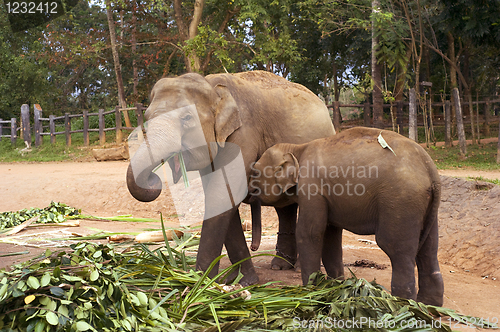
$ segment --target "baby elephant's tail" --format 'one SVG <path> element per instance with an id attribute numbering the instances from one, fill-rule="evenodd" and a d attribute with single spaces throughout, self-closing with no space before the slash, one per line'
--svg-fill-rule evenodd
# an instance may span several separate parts
<path id="1" fill-rule="evenodd" d="M 441 190 L 441 184 L 439 178 L 433 180 L 429 190 L 430 199 L 426 215 L 424 221 L 423 228 L 420 236 L 419 245 L 419 252 L 429 235 L 429 234 L 433 227 L 437 227 L 438 219 L 438 211 L 440 202 Z"/>
<path id="2" fill-rule="evenodd" d="M 417 301 L 432 305 L 439 306 L 443 305 L 444 286 L 437 256 L 438 252 L 438 244 L 439 240 L 438 229 L 438 211 L 440 200 L 441 186 L 438 178 L 437 181 L 434 181 L 429 190 L 431 195 L 427 212 L 424 222 L 424 226 L 420 236 L 419 249 L 416 258 L 416 262 L 418 270 L 418 288 Z"/>

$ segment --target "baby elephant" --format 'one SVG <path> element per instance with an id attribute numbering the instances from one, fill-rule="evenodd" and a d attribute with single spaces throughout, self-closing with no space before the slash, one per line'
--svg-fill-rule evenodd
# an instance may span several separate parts
<path id="1" fill-rule="evenodd" d="M 437 258 L 438 242 L 438 208 L 440 201 L 440 179 L 435 165 L 423 148 L 411 140 L 391 131 L 361 127 L 343 131 L 337 135 L 303 144 L 278 144 L 268 149 L 253 167 L 253 173 L 250 183 L 249 192 L 260 199 L 262 204 L 280 207 L 298 203 L 299 215 L 296 231 L 296 239 L 301 266 L 302 280 L 305 285 L 311 273 L 320 270 L 321 259 L 328 275 L 333 278 L 343 276 L 344 268 L 342 260 L 342 229 L 361 235 L 375 234 L 378 246 L 390 257 L 392 268 L 392 279 L 391 290 L 393 295 L 420 301 L 432 305 L 442 306 L 444 287 Z M 414 267 L 416 262 L 418 270 L 418 297 L 416 293 Z"/>

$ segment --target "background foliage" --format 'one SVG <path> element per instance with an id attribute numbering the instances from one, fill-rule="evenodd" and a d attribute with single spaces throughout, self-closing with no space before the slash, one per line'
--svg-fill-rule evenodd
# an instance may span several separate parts
<path id="1" fill-rule="evenodd" d="M 249 0 L 189 0 L 185 1 L 121 0 L 111 3 L 115 24 L 125 96 L 128 103 L 146 102 L 152 85 L 161 77 L 181 74 L 188 71 L 197 71 L 206 74 L 260 69 L 271 71 L 305 85 L 328 101 L 339 100 L 341 91 L 348 89 L 357 94 L 356 103 L 370 98 L 371 88 L 371 49 L 372 25 L 380 44 L 377 53 L 377 58 L 382 67 L 382 86 L 385 100 L 402 99 L 409 87 L 417 86 L 418 81 L 432 81 L 434 93 L 448 94 L 454 83 L 464 92 L 483 98 L 498 95 L 500 87 L 500 2 L 496 0 L 439 1 L 381 0 L 377 11 L 372 11 L 372 0 L 301 0 Z M 5 5 L 1 4 L 0 17 L 0 119 L 19 115 L 21 103 L 39 103 L 48 114 L 81 113 L 81 109 L 94 110 L 117 105 L 117 84 L 104 3 L 82 1 L 68 13 L 42 26 L 14 33 L 9 28 Z M 452 77 L 452 61 L 459 71 L 457 83 Z M 456 52 L 456 59 L 450 59 L 451 48 Z"/>

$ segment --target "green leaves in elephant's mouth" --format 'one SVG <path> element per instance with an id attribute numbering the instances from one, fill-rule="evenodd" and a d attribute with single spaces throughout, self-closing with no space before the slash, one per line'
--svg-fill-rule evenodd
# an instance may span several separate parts
<path id="1" fill-rule="evenodd" d="M 187 172 L 183 157 L 181 152 L 179 152 L 172 155 L 165 160 L 162 159 L 161 163 L 156 167 L 154 168 L 152 172 L 155 172 L 163 166 L 172 158 L 174 158 L 175 168 L 174 172 L 178 173 L 180 169 L 184 183 L 185 188 L 189 188 L 189 181 L 187 176 Z"/>

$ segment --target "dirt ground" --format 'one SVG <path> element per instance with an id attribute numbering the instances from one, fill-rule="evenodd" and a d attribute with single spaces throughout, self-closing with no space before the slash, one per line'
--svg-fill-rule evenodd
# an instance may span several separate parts
<path id="1" fill-rule="evenodd" d="M 468 315 L 478 316 L 494 321 L 500 321 L 500 187 L 467 181 L 455 177 L 478 176 L 493 179 L 500 179 L 500 171 L 491 172 L 459 170 L 441 171 L 443 186 L 440 213 L 440 248 L 439 257 L 445 284 L 445 295 L 444 306 Z M 173 224 L 177 223 L 173 201 L 164 191 L 156 201 L 149 203 L 140 203 L 132 198 L 126 189 L 125 176 L 128 162 L 87 162 L 34 163 L 0 163 L 0 212 L 18 210 L 31 207 L 44 207 L 55 201 L 82 209 L 83 214 L 105 217 L 130 214 L 136 217 L 160 218 L 157 212 L 161 211 L 165 219 Z M 39 233 L 50 232 L 50 238 L 60 237 L 67 238 L 73 233 L 84 235 L 94 233 L 98 230 L 117 232 L 129 232 L 160 227 L 158 223 L 108 222 L 100 221 L 81 221 L 80 227 L 64 228 L 33 227 L 20 233 L 7 244 L 5 238 L 0 238 L 0 255 L 29 251 L 25 254 L 0 258 L 0 268 L 7 268 L 11 265 L 37 255 L 45 250 L 44 242 L 36 241 Z M 350 275 L 347 267 L 358 277 L 376 281 L 390 290 L 391 269 L 389 260 L 375 243 L 373 236 L 359 236 L 345 231 L 343 241 L 346 275 Z M 289 284 L 301 284 L 300 272 L 270 270 L 270 258 L 259 257 L 254 260 L 261 282 L 279 280 Z M 264 235 L 259 252 L 273 253 L 276 241 L 277 217 L 272 208 L 263 208 L 263 225 Z M 357 260 L 367 260 L 383 269 L 367 266 L 353 266 Z M 250 220 L 249 206 L 241 205 L 241 215 L 243 219 Z M 453 328 L 461 331 L 470 330 L 463 326 Z M 57 245 L 67 245 L 66 241 L 59 241 Z"/>

